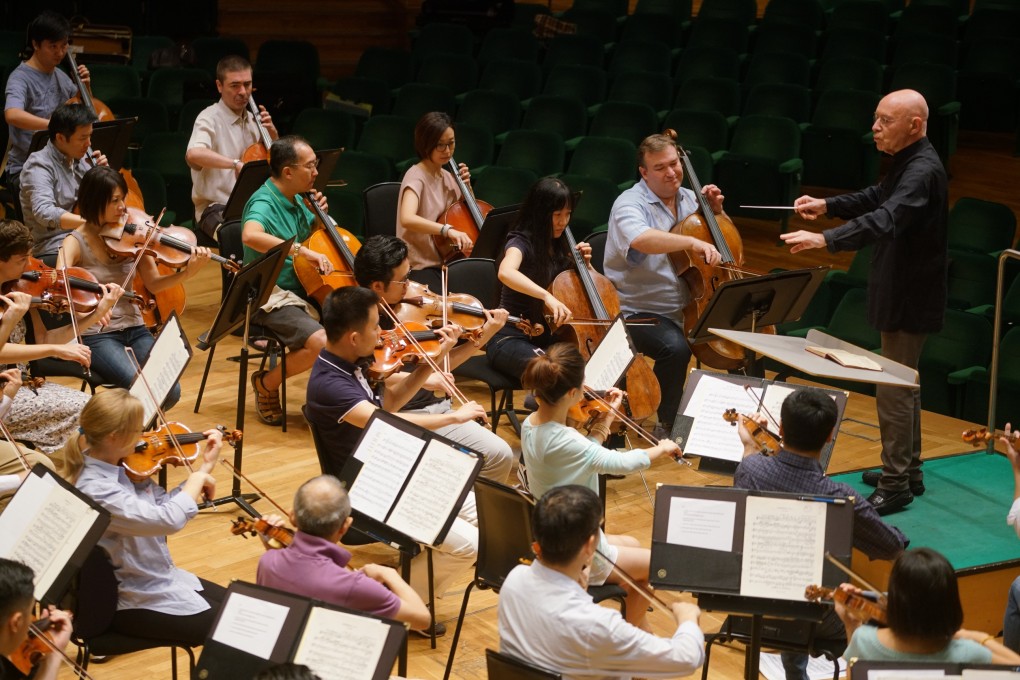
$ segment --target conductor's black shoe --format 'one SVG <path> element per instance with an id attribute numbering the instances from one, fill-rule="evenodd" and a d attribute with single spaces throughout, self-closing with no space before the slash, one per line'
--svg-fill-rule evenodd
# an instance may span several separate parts
<path id="1" fill-rule="evenodd" d="M 867 498 L 879 515 L 885 515 L 902 509 L 913 501 L 913 495 L 909 489 L 898 491 L 894 491 L 883 489 L 878 489 Z"/>
<path id="2" fill-rule="evenodd" d="M 881 477 L 881 471 L 865 471 L 862 475 L 862 480 L 864 484 L 874 487 L 877 487 Z M 909 488 L 913 496 L 920 496 L 924 494 L 926 489 L 922 480 L 909 481 Z"/>

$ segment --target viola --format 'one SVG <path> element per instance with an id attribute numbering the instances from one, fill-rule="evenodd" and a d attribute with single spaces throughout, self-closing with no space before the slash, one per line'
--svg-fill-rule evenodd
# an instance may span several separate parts
<path id="1" fill-rule="evenodd" d="M 567 414 L 568 418 L 576 422 L 585 429 L 589 429 L 594 420 L 602 415 L 610 412 L 609 404 L 602 399 L 597 397 L 604 397 L 604 393 L 594 392 L 589 393 L 586 389 L 585 396 L 578 403 L 570 407 Z"/>
<path id="2" fill-rule="evenodd" d="M 253 95 L 248 98 L 248 108 L 252 115 L 256 125 L 259 141 L 248 147 L 244 152 L 241 159 L 245 163 L 260 160 L 268 160 L 272 140 L 268 132 L 262 123 L 259 109 L 254 100 Z"/>
<path id="3" fill-rule="evenodd" d="M 243 517 L 239 517 L 231 522 L 231 535 L 241 535 L 244 539 L 250 536 L 261 535 L 267 537 L 270 548 L 280 548 L 288 546 L 292 543 L 294 536 L 294 530 L 269 524 L 265 519 L 259 518 L 252 519 Z"/>
<path id="4" fill-rule="evenodd" d="M 810 601 L 817 602 L 823 599 L 838 602 L 848 609 L 858 612 L 883 625 L 887 624 L 886 615 L 886 608 L 884 604 L 878 603 L 855 593 L 851 593 L 839 588 L 835 589 L 826 588 L 816 585 L 808 585 L 805 591 L 805 598 Z"/>
<path id="5" fill-rule="evenodd" d="M 774 455 L 779 451 L 781 443 L 781 437 L 760 424 L 753 418 L 747 415 L 738 413 L 735 408 L 729 408 L 723 414 L 723 419 L 733 426 L 741 425 L 750 435 L 757 446 L 760 453 L 764 455 Z"/>
<path id="6" fill-rule="evenodd" d="M 720 253 L 722 261 L 720 265 L 709 265 L 699 258 L 692 258 L 686 250 L 671 252 L 668 256 L 678 278 L 686 282 L 690 290 L 690 302 L 683 308 L 684 328 L 693 330 L 710 302 L 717 287 L 726 281 L 741 277 L 748 272 L 743 269 L 744 259 L 742 241 L 734 223 L 724 215 L 715 215 L 705 196 L 687 152 L 677 143 L 677 151 L 700 208 L 678 223 L 670 232 L 690 237 L 713 244 Z M 707 342 L 694 344 L 688 339 L 693 355 L 702 363 L 713 368 L 731 370 L 744 367 L 747 360 L 744 348 L 727 340 L 718 338 Z M 758 332 L 775 334 L 774 326 L 753 329 Z M 663 133 L 676 141 L 676 132 L 668 128 Z"/>
<path id="7" fill-rule="evenodd" d="M 25 676 L 30 676 L 34 668 L 44 657 L 52 652 L 52 642 L 49 646 L 41 638 L 46 635 L 46 631 L 51 625 L 49 618 L 41 618 L 34 622 L 30 628 L 26 638 L 8 657 L 9 661 Z"/>
<path id="8" fill-rule="evenodd" d="M 95 309 L 103 295 L 103 290 L 97 280 L 88 270 L 78 267 L 71 267 L 56 269 L 47 266 L 40 260 L 30 256 L 26 269 L 18 279 L 6 282 L 0 288 L 4 294 L 14 291 L 33 296 L 33 306 L 43 308 L 54 313 L 65 313 L 72 307 L 78 313 L 88 313 Z M 142 303 L 141 297 L 127 291 L 123 296 L 135 303 Z M 68 305 L 65 283 L 65 273 L 71 292 L 71 305 Z"/>
<path id="9" fill-rule="evenodd" d="M 329 293 L 338 288 L 357 285 L 354 275 L 354 259 L 362 244 L 351 232 L 338 226 L 322 209 L 310 192 L 306 195 L 311 209 L 323 226 L 312 233 L 304 246 L 316 252 L 327 256 L 333 268 L 329 275 L 323 275 L 316 266 L 304 258 L 293 257 L 295 274 L 307 293 L 321 305 Z"/>
<path id="10" fill-rule="evenodd" d="M 438 356 L 441 350 L 439 336 L 435 331 L 426 328 L 422 323 L 409 322 L 381 334 L 380 341 L 374 352 L 374 360 L 368 370 L 370 379 L 378 381 L 385 379 L 405 366 L 414 365 L 423 360 L 422 351 L 429 357 L 433 359 Z M 416 342 L 410 342 L 405 333 L 409 333 Z"/>
<path id="11" fill-rule="evenodd" d="M 454 228 L 468 235 L 473 243 L 477 241 L 485 217 L 494 207 L 484 201 L 475 198 L 461 177 L 458 165 L 452 157 L 450 161 L 444 168 L 452 173 L 460 191 L 462 198 L 448 207 L 437 221 L 450 225 Z M 446 264 L 466 256 L 464 252 L 445 236 L 433 235 L 432 239 L 437 250 L 441 261 Z"/>
<path id="12" fill-rule="evenodd" d="M 206 439 L 206 435 L 200 432 L 193 432 L 181 423 L 172 422 L 142 435 L 142 439 L 136 444 L 134 452 L 126 456 L 119 461 L 134 481 L 140 481 L 159 471 L 164 465 L 188 466 L 198 458 L 201 453 L 200 444 Z M 216 428 L 224 433 L 224 440 L 234 447 L 242 438 L 242 432 L 238 430 L 227 431 L 221 425 Z"/>
<path id="13" fill-rule="evenodd" d="M 604 276 L 589 269 L 568 226 L 564 235 L 574 267 L 561 272 L 549 286 L 549 292 L 569 308 L 574 316 L 608 322 L 620 313 L 618 295 L 612 283 Z M 661 397 L 659 384 L 649 365 L 639 356 L 627 371 L 626 382 L 628 397 L 627 401 L 633 419 L 639 422 L 656 414 Z M 583 357 L 587 360 L 607 331 L 608 326 L 585 323 L 576 325 L 568 324 L 553 330 L 559 339 L 576 344 Z"/>
<path id="14" fill-rule="evenodd" d="M 1007 438 L 1015 448 L 1020 444 L 1020 430 L 1014 430 L 1009 433 L 1008 438 L 1004 431 L 995 430 L 990 433 L 986 427 L 982 427 L 977 429 L 970 429 L 966 430 L 962 433 L 961 437 L 964 442 L 969 443 L 976 448 L 987 444 L 988 442 L 997 440 L 1001 438 Z"/>
<path id="15" fill-rule="evenodd" d="M 401 322 L 417 322 L 433 328 L 440 327 L 443 323 L 445 306 L 445 318 L 450 323 L 458 325 L 468 332 L 480 331 L 485 321 L 485 310 L 481 302 L 471 295 L 458 293 L 450 294 L 444 298 L 433 293 L 426 285 L 411 281 L 404 298 L 393 308 Z M 529 320 L 511 315 L 506 322 L 516 327 L 530 337 L 535 337 L 545 332 L 542 324 L 532 324 Z"/>

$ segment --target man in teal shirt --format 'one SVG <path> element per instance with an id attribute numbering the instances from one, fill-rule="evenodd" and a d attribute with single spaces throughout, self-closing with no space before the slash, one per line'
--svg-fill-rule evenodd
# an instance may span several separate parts
<path id="1" fill-rule="evenodd" d="M 303 246 L 313 230 L 322 226 L 307 205 L 305 195 L 308 191 L 326 213 L 325 197 L 313 189 L 319 161 L 313 149 L 305 140 L 297 136 L 285 136 L 275 141 L 270 148 L 270 177 L 251 197 L 244 208 L 242 237 L 245 264 L 250 263 L 272 248 L 291 238 L 294 242 L 268 302 L 253 315 L 252 321 L 267 327 L 279 336 L 289 351 L 287 359 L 287 376 L 283 375 L 281 366 L 255 372 L 251 379 L 256 396 L 256 411 L 261 421 L 273 425 L 282 424 L 283 415 L 278 390 L 284 379 L 308 370 L 326 342 L 325 332 L 317 320 L 317 313 L 304 298 L 304 291 L 294 272 L 294 258 L 305 258 L 324 275 L 332 273 L 332 265 L 326 256 Z"/>

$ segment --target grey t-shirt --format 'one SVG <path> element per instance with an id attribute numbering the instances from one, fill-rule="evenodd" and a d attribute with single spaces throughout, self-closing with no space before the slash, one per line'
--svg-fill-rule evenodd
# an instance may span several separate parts
<path id="1" fill-rule="evenodd" d="M 31 114 L 47 119 L 58 106 L 77 93 L 77 89 L 69 76 L 58 69 L 49 75 L 29 66 L 24 61 L 11 74 L 6 84 L 5 93 L 6 97 L 5 110 L 21 109 Z M 34 131 L 22 129 L 9 125 L 9 133 L 12 145 L 7 167 L 8 174 L 15 175 L 19 174 L 27 157 L 29 148 Z"/>

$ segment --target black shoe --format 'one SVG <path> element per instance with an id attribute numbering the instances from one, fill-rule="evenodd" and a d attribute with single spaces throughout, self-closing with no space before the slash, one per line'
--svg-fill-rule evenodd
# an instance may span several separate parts
<path id="1" fill-rule="evenodd" d="M 862 482 L 868 486 L 877 487 L 881 477 L 881 471 L 865 471 L 862 475 Z M 909 481 L 909 488 L 913 496 L 920 496 L 924 494 L 926 489 L 923 481 Z"/>
<path id="2" fill-rule="evenodd" d="M 901 509 L 910 504 L 913 500 L 913 494 L 907 489 L 900 491 L 894 491 L 882 489 L 878 489 L 868 497 L 868 500 L 879 514 L 883 516 Z"/>
<path id="3" fill-rule="evenodd" d="M 443 637 L 447 631 L 446 625 L 441 622 L 435 622 L 435 638 Z M 422 629 L 420 630 L 411 630 L 411 632 L 423 638 L 428 639 L 432 638 L 430 629 Z"/>

